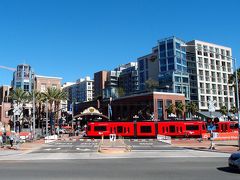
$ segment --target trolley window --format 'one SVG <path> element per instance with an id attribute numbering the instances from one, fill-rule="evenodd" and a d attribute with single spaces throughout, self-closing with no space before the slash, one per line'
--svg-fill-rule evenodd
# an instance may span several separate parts
<path id="1" fill-rule="evenodd" d="M 186 128 L 186 130 L 199 130 L 199 126 L 197 125 L 187 125 Z"/>
<path id="2" fill-rule="evenodd" d="M 117 131 L 118 133 L 122 133 L 123 131 L 123 127 L 121 126 L 117 126 Z"/>
<path id="3" fill-rule="evenodd" d="M 162 132 L 165 133 L 165 129 L 166 128 L 162 127 Z"/>
<path id="4" fill-rule="evenodd" d="M 88 131 L 91 131 L 91 126 L 88 126 L 87 130 L 88 128 Z"/>
<path id="5" fill-rule="evenodd" d="M 95 126 L 94 129 L 94 131 L 106 131 L 106 126 Z"/>
<path id="6" fill-rule="evenodd" d="M 144 133 L 148 133 L 152 132 L 151 126 L 141 126 L 141 132 Z"/>
<path id="7" fill-rule="evenodd" d="M 174 133 L 175 131 L 175 126 L 172 125 L 168 128 L 170 129 L 170 133 Z"/>

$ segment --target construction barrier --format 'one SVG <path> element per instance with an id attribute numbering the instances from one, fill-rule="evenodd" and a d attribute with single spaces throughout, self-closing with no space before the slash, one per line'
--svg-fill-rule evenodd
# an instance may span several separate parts
<path id="1" fill-rule="evenodd" d="M 238 138 L 238 133 L 236 130 L 235 132 L 219 133 L 214 132 L 213 135 L 214 133 L 214 135 L 213 139 L 216 140 L 237 140 Z M 205 139 L 209 139 L 211 135 L 210 133 L 202 133 L 202 138 Z"/>

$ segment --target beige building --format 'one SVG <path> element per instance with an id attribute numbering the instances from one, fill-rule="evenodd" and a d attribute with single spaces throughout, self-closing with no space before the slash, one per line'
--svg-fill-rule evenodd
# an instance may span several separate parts
<path id="1" fill-rule="evenodd" d="M 58 77 L 43 76 L 37 75 L 36 74 L 35 83 L 35 88 L 36 90 L 41 92 L 45 92 L 47 88 L 51 87 L 59 89 L 61 89 L 61 82 L 62 78 Z"/>
<path id="2" fill-rule="evenodd" d="M 194 40 L 187 43 L 188 63 L 188 70 L 190 74 L 190 80 L 191 100 L 197 100 L 198 104 L 200 110 L 208 110 L 208 103 L 211 99 L 215 101 L 216 110 L 219 110 L 222 106 L 226 106 L 229 109 L 235 105 L 235 95 L 233 86 L 228 81 L 229 77 L 233 72 L 232 52 L 231 48 L 219 45 L 201 41 L 197 40 Z"/>
<path id="3" fill-rule="evenodd" d="M 10 118 L 8 115 L 8 112 L 11 108 L 11 104 L 9 100 L 9 92 L 11 87 L 9 86 L 5 86 L 5 85 L 0 87 L 0 133 L 2 130 L 4 126 L 7 130 L 9 127 L 8 125 Z"/>

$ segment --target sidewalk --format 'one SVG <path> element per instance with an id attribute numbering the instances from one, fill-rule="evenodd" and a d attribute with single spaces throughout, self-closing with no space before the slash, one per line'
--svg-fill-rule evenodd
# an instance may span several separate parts
<path id="1" fill-rule="evenodd" d="M 0 148 L 0 154 L 2 150 L 3 151 L 19 151 L 23 152 L 30 151 L 37 149 L 43 146 L 44 144 L 44 139 L 39 139 L 41 140 L 36 140 L 31 142 L 19 143 L 18 145 L 14 144 L 13 147 L 9 147 L 11 146 L 9 144 L 4 146 L 5 147 Z"/>
<path id="2" fill-rule="evenodd" d="M 221 141 L 213 141 L 215 145 L 215 150 L 210 150 L 209 148 L 211 143 L 210 140 L 205 140 L 200 142 L 196 139 L 182 139 L 180 140 L 176 139 L 172 139 L 172 145 L 174 146 L 188 148 L 198 150 L 206 151 L 210 151 L 226 153 L 232 153 L 238 151 L 238 142 L 237 140 Z"/>

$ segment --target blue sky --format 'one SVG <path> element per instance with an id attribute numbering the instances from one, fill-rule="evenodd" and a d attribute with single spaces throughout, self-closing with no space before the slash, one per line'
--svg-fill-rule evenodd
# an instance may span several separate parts
<path id="1" fill-rule="evenodd" d="M 203 0 L 199 1 L 189 0 L 96 0 L 0 0 L 0 65 L 11 67 L 15 67 L 19 64 L 24 63 L 30 64 L 36 73 L 42 75 L 63 77 L 63 82 L 74 81 L 79 78 L 87 76 L 93 77 L 94 72 L 102 70 L 110 70 L 122 64 L 137 60 L 137 58 L 150 52 L 152 47 L 156 45 L 157 40 L 174 35 L 186 41 L 196 39 L 232 47 L 233 55 L 240 61 L 240 15 L 239 13 L 240 1 L 236 0 L 223 1 L 215 0 Z M 12 72 L 4 69 L 0 69 L 0 85 L 5 84 L 10 84 L 12 77 Z"/>

